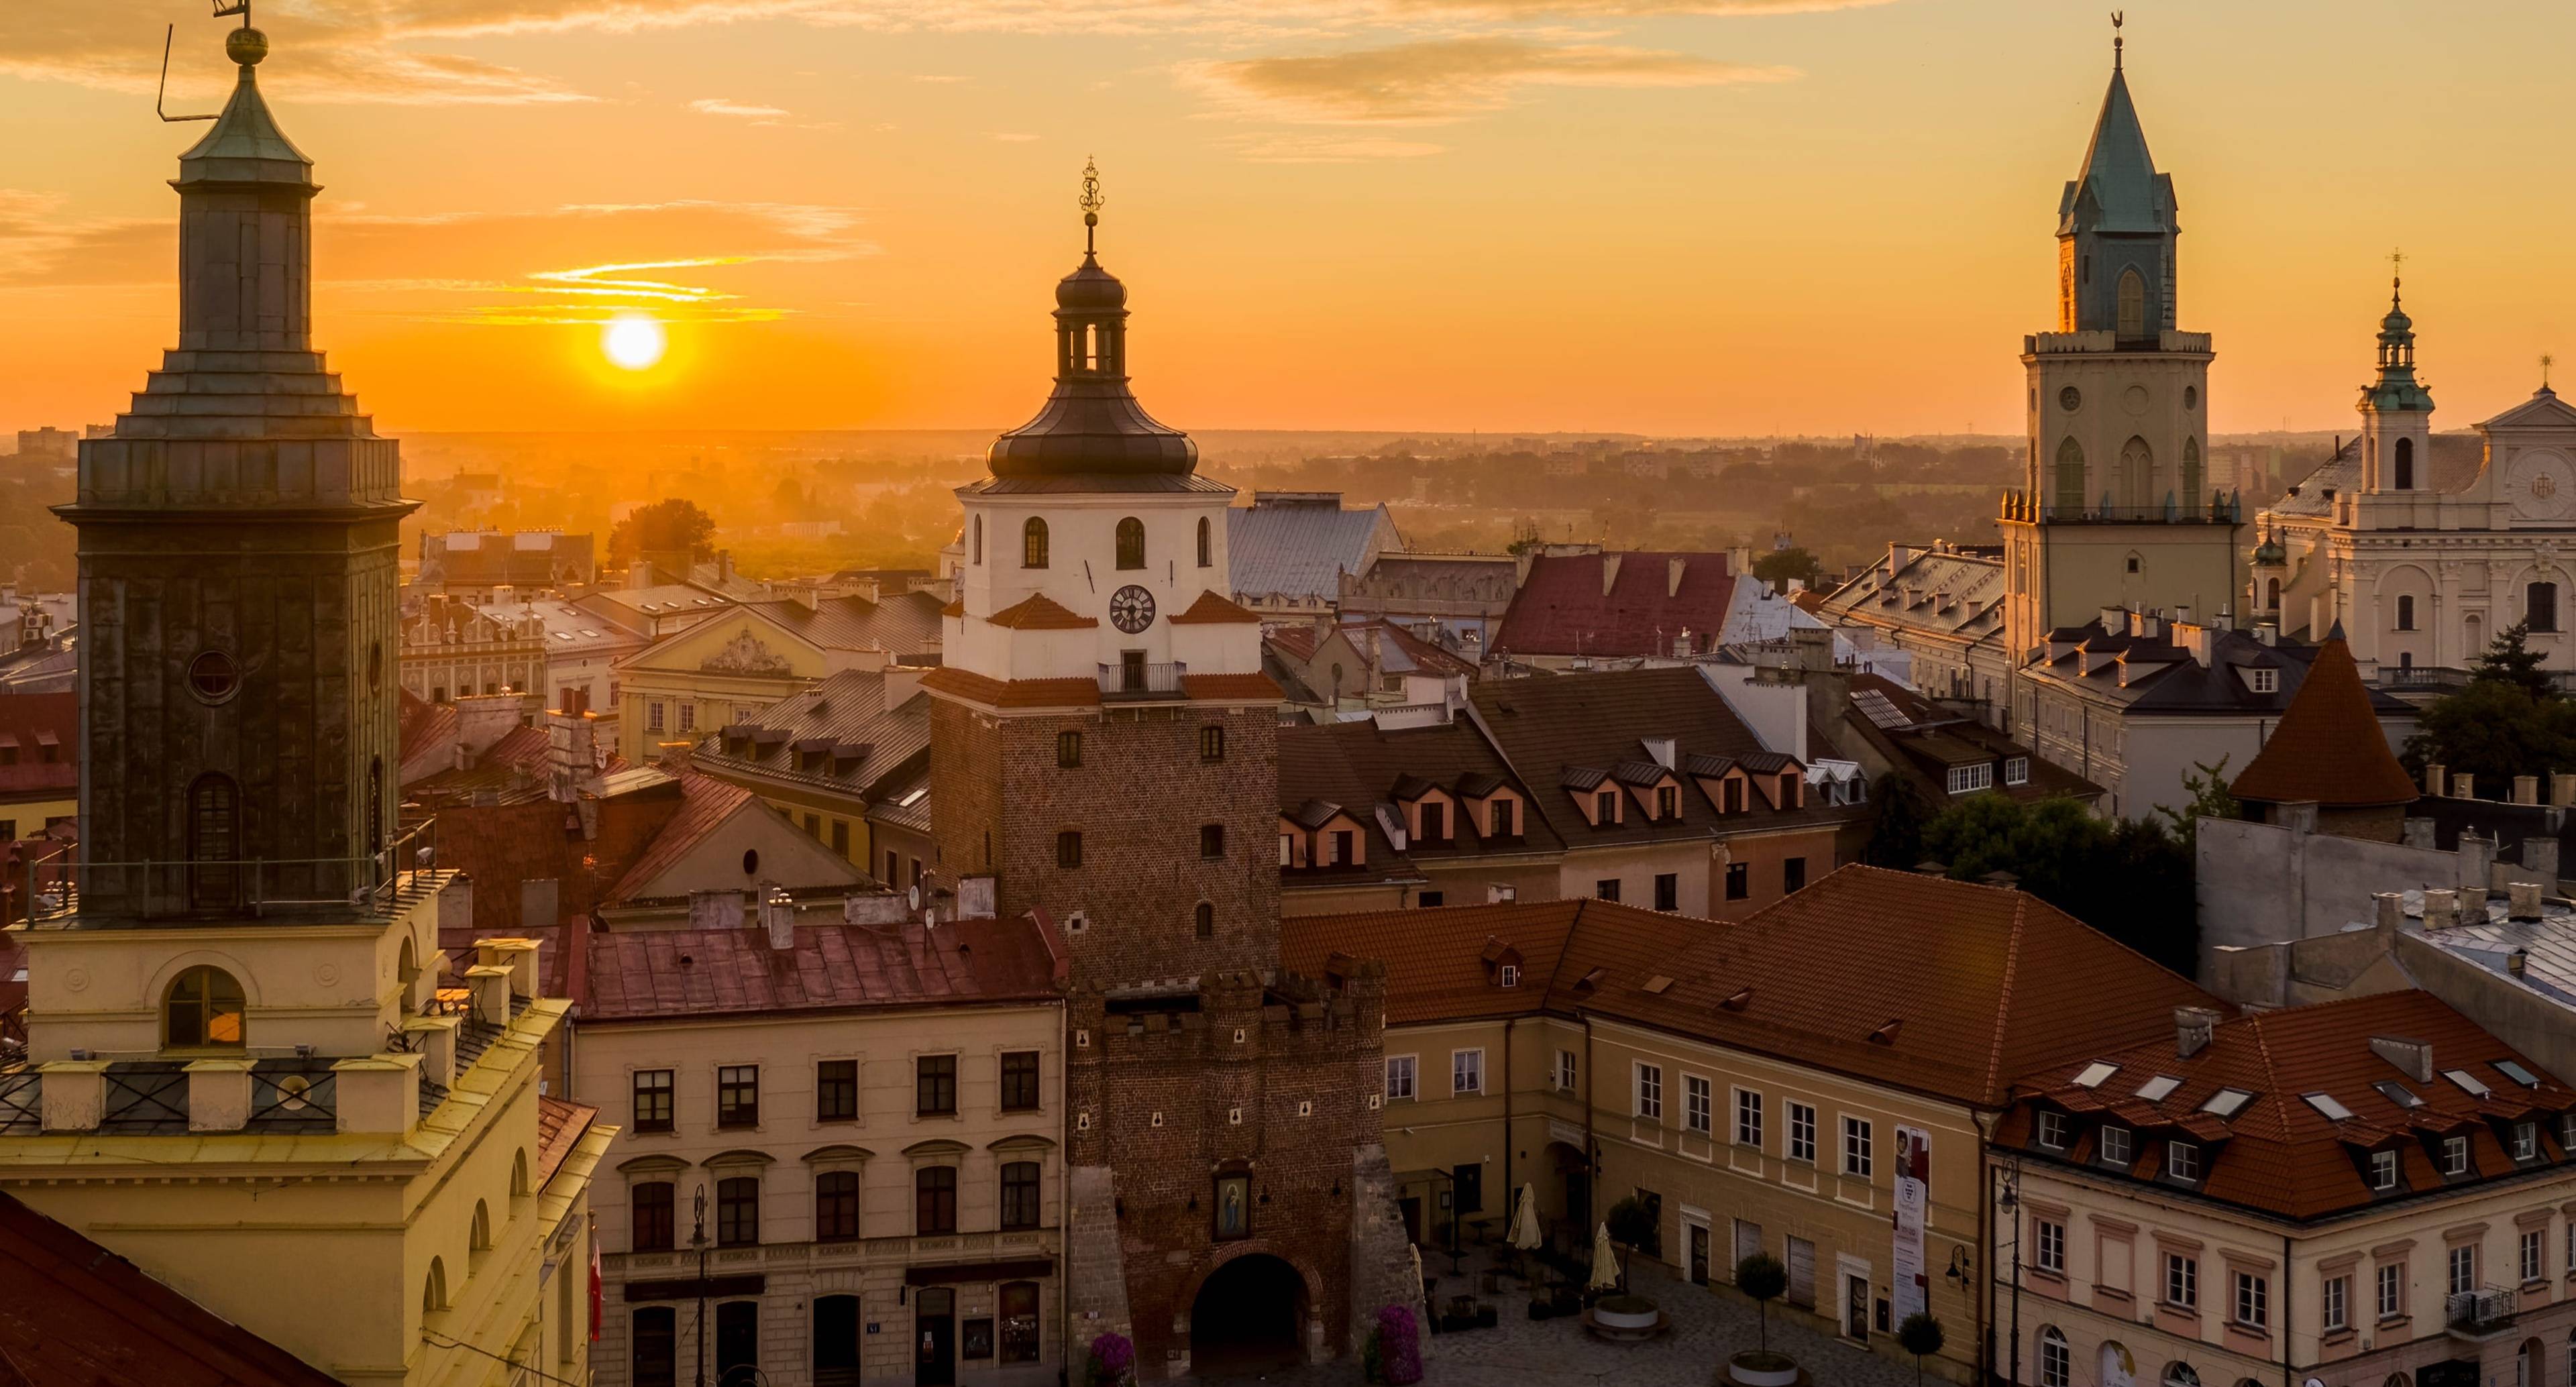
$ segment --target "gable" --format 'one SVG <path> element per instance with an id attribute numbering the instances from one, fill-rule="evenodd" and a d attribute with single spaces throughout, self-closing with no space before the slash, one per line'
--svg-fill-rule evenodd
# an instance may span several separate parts
<path id="1" fill-rule="evenodd" d="M 757 798 L 749 796 L 665 859 L 649 862 L 645 870 L 620 883 L 619 894 L 628 899 L 676 898 L 711 890 L 751 890 L 767 882 L 797 888 L 854 884 L 862 878 L 858 869 L 792 825 L 784 815 Z M 688 831 L 688 824 L 676 822 L 669 831 Z"/>
<path id="2" fill-rule="evenodd" d="M 741 675 L 755 677 L 813 679 L 830 672 L 824 650 L 754 608 L 737 608 L 697 623 L 635 654 L 625 664 L 633 670 Z"/>

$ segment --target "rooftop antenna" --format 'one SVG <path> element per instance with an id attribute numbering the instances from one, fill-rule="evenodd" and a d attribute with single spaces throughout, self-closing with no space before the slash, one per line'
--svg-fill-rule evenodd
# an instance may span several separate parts
<path id="1" fill-rule="evenodd" d="M 165 49 L 159 87 L 156 91 L 156 114 L 165 123 L 179 123 L 217 120 L 220 113 L 173 115 L 166 112 L 163 105 L 166 94 L 167 71 L 176 27 L 165 24 Z M 209 0 L 212 7 L 211 17 L 218 19 L 235 15 L 242 16 L 241 31 L 255 35 L 250 18 L 250 0 L 234 0 L 229 6 L 221 0 Z M 264 41 L 257 46 L 264 53 Z M 227 50 L 231 52 L 232 46 L 228 41 Z"/>
<path id="2" fill-rule="evenodd" d="M 2122 62 L 2122 50 L 2124 41 L 2119 32 L 2123 25 L 2125 16 L 2123 11 L 2113 10 L 2110 16 L 2115 32 L 2114 42 L 2115 64 L 2115 73 L 2121 70 Z M 246 4 L 248 0 L 242 0 Z"/>
<path id="3" fill-rule="evenodd" d="M 1093 255 L 1096 249 L 1094 244 L 1099 210 L 1106 202 L 1099 190 L 1099 178 L 1095 161 L 1087 157 L 1082 179 L 1082 193 L 1077 203 L 1084 211 L 1083 221 L 1086 228 L 1086 257 Z M 249 0 L 239 0 L 245 7 Z"/>

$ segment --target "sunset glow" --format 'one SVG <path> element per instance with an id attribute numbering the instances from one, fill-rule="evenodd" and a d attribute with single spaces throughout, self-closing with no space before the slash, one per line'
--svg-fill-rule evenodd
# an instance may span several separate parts
<path id="1" fill-rule="evenodd" d="M 663 326 L 651 318 L 636 314 L 620 314 L 603 328 L 601 339 L 602 350 L 613 364 L 630 371 L 642 371 L 655 365 L 662 359 L 666 344 Z"/>

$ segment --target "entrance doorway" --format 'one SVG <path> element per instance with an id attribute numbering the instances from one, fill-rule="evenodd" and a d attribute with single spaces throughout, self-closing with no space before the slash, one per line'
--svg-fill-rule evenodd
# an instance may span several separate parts
<path id="1" fill-rule="evenodd" d="M 1705 1224 L 1694 1222 L 1687 1225 L 1689 1279 L 1693 1284 L 1706 1285 L 1709 1280 L 1709 1231 Z"/>
<path id="2" fill-rule="evenodd" d="M 1294 1367 L 1304 1363 L 1303 1337 L 1308 1311 L 1308 1293 L 1300 1274 L 1287 1261 L 1265 1254 L 1247 1254 L 1224 1264 L 1204 1281 L 1192 1305 L 1190 1324 L 1192 1373 L 1201 1376 L 1224 1373 L 1249 1374 Z"/>
<path id="3" fill-rule="evenodd" d="M 924 1287 L 914 1292 L 916 1358 L 915 1387 L 951 1387 L 955 1382 L 955 1323 L 953 1290 L 942 1287 Z"/>
<path id="4" fill-rule="evenodd" d="M 1869 1332 L 1870 1283 L 1866 1277 L 1845 1274 L 1844 1334 L 1849 1338 L 1866 1341 Z"/>
<path id="5" fill-rule="evenodd" d="M 1558 1174 L 1565 1220 L 1575 1247 L 1589 1248 L 1593 1230 L 1591 1221 L 1590 1174 L 1582 1153 L 1574 1146 L 1561 1142 L 1551 1142 L 1543 1154 Z"/>
<path id="6" fill-rule="evenodd" d="M 723 1302 L 716 1307 L 715 1350 L 716 1381 L 719 1387 L 751 1387 L 759 1373 L 758 1334 L 758 1302 L 744 1300 Z"/>

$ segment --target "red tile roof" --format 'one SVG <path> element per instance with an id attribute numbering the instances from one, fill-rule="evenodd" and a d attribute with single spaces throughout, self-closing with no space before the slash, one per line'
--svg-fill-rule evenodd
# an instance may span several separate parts
<path id="1" fill-rule="evenodd" d="M 1724 628 L 1734 582 L 1724 553 L 1643 552 L 1548 556 L 1534 559 L 1493 640 L 1494 650 L 1515 655 L 1665 655 L 1685 629 L 1714 640 Z M 1605 594 L 1604 569 L 1615 561 L 1618 569 Z M 1672 565 L 1683 565 L 1677 587 L 1673 582 Z"/>
<path id="2" fill-rule="evenodd" d="M 1175 624 L 1213 623 L 1258 623 L 1261 618 L 1253 612 L 1212 590 L 1205 591 L 1185 610 L 1168 618 Z"/>
<path id="3" fill-rule="evenodd" d="M 588 950 L 590 993 L 582 1011 L 585 1025 L 716 1015 L 1056 999 L 1065 974 L 1063 953 L 1050 928 L 1028 915 L 1007 920 L 970 920 L 924 926 L 798 925 L 791 949 L 772 949 L 762 928 L 593 933 Z"/>
<path id="4" fill-rule="evenodd" d="M 680 806 L 608 894 L 611 901 L 642 896 L 654 877 L 679 862 L 754 796 L 748 789 L 689 770 L 677 773 L 683 798 Z"/>
<path id="5" fill-rule="evenodd" d="M 77 793 L 79 782 L 80 723 L 77 693 L 51 694 L 0 694 L 0 790 L 0 794 L 13 798 L 50 797 Z"/>
<path id="6" fill-rule="evenodd" d="M 1282 920 L 1282 962 L 1311 974 L 1334 952 L 1389 961 L 1389 1021 L 1578 1010 L 1983 1107 L 2002 1107 L 2014 1076 L 2170 1032 L 2174 1007 L 2221 1005 L 2199 988 L 2026 893 L 1851 865 L 1737 924 L 1710 922 L 1588 901 L 1466 907 Z M 1477 959 L 1488 935 L 1520 948 L 1529 970 L 1516 998 L 1462 984 L 1459 959 Z"/>
<path id="7" fill-rule="evenodd" d="M 1033 594 L 1018 603 L 994 613 L 987 619 L 990 624 L 1009 629 L 1043 630 L 1094 628 L 1099 624 L 1097 619 L 1078 615 L 1042 594 Z"/>
<path id="8" fill-rule="evenodd" d="M 1100 701 L 1097 680 L 1076 678 L 1004 681 L 956 668 L 943 666 L 926 673 L 921 680 L 923 688 L 964 701 L 997 708 L 1060 707 L 1095 707 Z"/>
<path id="9" fill-rule="evenodd" d="M 2387 745 L 2386 737 L 2345 641 L 2338 637 L 2325 641 L 2263 748 L 2237 777 L 2231 789 L 2239 799 L 2278 803 L 2313 801 L 2328 807 L 2356 807 L 2406 804 L 2416 799 L 2419 790 Z"/>
<path id="10" fill-rule="evenodd" d="M 2163 1138 L 2182 1136 L 2205 1142 L 2200 1194 L 2295 1220 L 2324 1217 L 2392 1198 L 2432 1193 L 2464 1182 L 2441 1174 L 2428 1144 L 2453 1133 L 2470 1137 L 2473 1174 L 2482 1181 L 2542 1164 L 2563 1169 L 2575 1158 L 2561 1143 L 2556 1114 L 2576 1106 L 2576 1092 L 2428 992 L 2404 991 L 2256 1013 L 2215 1026 L 2209 1045 L 2183 1058 L 2173 1034 L 2131 1047 L 2105 1045 L 2031 1074 L 2016 1088 L 2021 1099 L 1997 1130 L 1997 1142 L 2050 1158 L 2032 1143 L 2036 1109 L 2069 1112 L 2076 1137 L 2059 1159 L 2094 1162 L 2098 1128 L 2106 1120 L 2134 1131 L 2132 1178 L 2151 1179 L 2162 1173 Z M 2373 1049 L 2375 1036 L 2429 1044 L 2434 1077 L 2424 1081 Z M 2536 1121 L 2537 1161 L 2517 1166 L 2494 1122 Z M 2400 1173 L 2396 1191 L 2374 1192 L 2363 1177 L 2366 1151 L 2399 1151 Z M 2231 1117 L 2203 1111 L 2213 1096 L 2226 1088 L 2250 1095 Z M 2158 1075 L 2181 1081 L 2159 1101 L 2138 1097 L 2139 1086 Z M 2071 1081 L 2096 1060 L 2116 1068 L 2089 1089 Z M 2421 1101 L 2408 1108 L 2376 1087 L 2391 1082 Z M 2477 1097 L 2445 1075 L 2455 1069 L 2489 1091 Z M 2335 1118 L 2307 1100 L 2321 1093 L 2349 1117 Z M 2537 1081 L 2528 1086 L 2496 1065 L 2511 1062 Z"/>
<path id="11" fill-rule="evenodd" d="M 0 1198 L 0 1340 L 0 1383 L 12 1387 L 308 1387 L 333 1387 L 335 1380 L 240 1326 L 220 1317 L 99 1245 L 4 1193 Z M 280 1315 L 291 1313 L 286 1299 L 277 1302 Z"/>
<path id="12" fill-rule="evenodd" d="M 541 1189 L 552 1180 L 599 1115 L 599 1109 L 542 1094 L 538 1100 L 539 1153 L 535 1184 Z"/>

